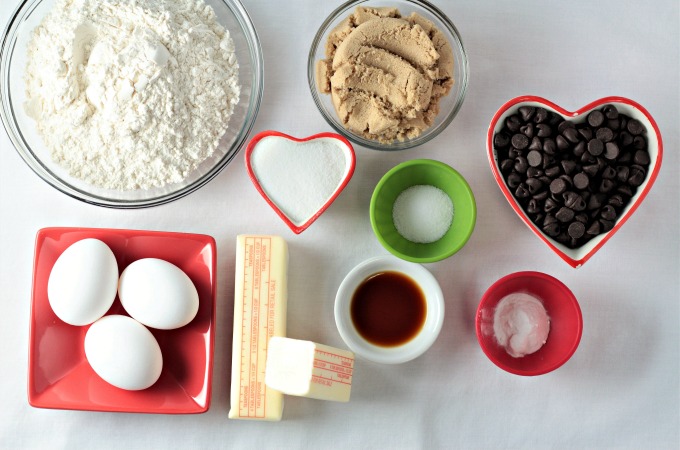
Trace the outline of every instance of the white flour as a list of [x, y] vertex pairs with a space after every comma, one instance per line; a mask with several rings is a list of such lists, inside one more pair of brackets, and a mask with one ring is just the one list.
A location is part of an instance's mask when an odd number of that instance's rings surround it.
[[26, 77], [27, 113], [32, 116], [53, 159], [75, 177], [104, 188], [124, 190], [154, 187], [181, 181], [215, 150], [239, 99], [238, 66], [230, 33], [217, 23], [213, 10], [200, 0], [57, 0], [54, 9], [35, 30], [29, 47]]

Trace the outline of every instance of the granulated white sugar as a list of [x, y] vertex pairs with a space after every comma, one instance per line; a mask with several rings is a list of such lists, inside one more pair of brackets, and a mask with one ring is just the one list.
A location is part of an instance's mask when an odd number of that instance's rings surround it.
[[439, 240], [446, 234], [452, 223], [454, 212], [453, 204], [449, 196], [439, 188], [429, 185], [417, 185], [404, 190], [397, 198], [393, 206], [393, 222], [398, 232], [407, 240], [417, 243], [430, 243]]
[[255, 176], [268, 197], [293, 223], [299, 226], [306, 222], [323, 207], [343, 181], [349, 169], [349, 165], [345, 150], [339, 147], [340, 143], [336, 139], [324, 138], [299, 143], [281, 137], [272, 136], [261, 139], [257, 144], [251, 156], [250, 162]]

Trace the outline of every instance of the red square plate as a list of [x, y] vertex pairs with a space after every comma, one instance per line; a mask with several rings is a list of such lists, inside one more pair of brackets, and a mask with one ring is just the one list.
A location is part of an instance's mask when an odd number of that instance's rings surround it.
[[[216, 281], [216, 242], [211, 236], [195, 234], [109, 229], [69, 228], [44, 228], [37, 233], [35, 250], [29, 348], [28, 399], [32, 407], [99, 411], [175, 414], [204, 413], [210, 407], [214, 336]], [[150, 388], [140, 391], [126, 391], [106, 383], [93, 371], [86, 359], [83, 344], [88, 325], [80, 327], [67, 324], [56, 317], [48, 302], [47, 285], [50, 272], [56, 260], [67, 247], [84, 238], [96, 238], [106, 243], [115, 254], [120, 274], [132, 262], [142, 258], [161, 258], [177, 266], [191, 278], [199, 294], [199, 309], [193, 321], [184, 327], [173, 330], [149, 329], [157, 340], [162, 351], [164, 366], [159, 380]], [[117, 297], [107, 314], [127, 314]]]

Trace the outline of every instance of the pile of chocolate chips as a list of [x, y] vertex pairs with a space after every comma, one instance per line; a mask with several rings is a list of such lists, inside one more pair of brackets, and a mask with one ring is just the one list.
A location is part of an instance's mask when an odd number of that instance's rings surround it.
[[619, 112], [614, 105], [606, 105], [589, 113], [583, 123], [575, 123], [541, 107], [523, 106], [506, 118], [503, 128], [494, 135], [493, 145], [497, 153], [500, 169], [508, 187], [528, 216], [545, 234], [570, 248], [577, 248], [599, 234], [611, 230], [619, 216], [646, 177], [650, 161], [644, 125], [639, 121]]

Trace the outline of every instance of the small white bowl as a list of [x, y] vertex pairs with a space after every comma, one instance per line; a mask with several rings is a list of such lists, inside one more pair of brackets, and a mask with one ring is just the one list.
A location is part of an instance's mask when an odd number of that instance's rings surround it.
[[[338, 289], [335, 302], [335, 319], [338, 330], [346, 345], [357, 355], [363, 358], [374, 362], [386, 364], [397, 364], [409, 361], [423, 354], [434, 342], [439, 334], [442, 327], [444, 316], [444, 299], [442, 291], [437, 281], [431, 273], [419, 264], [408, 262], [391, 256], [373, 258], [365, 261], [356, 266], [345, 278]], [[419, 285], [425, 297], [427, 310], [425, 321], [421, 330], [414, 338], [402, 345], [391, 347], [384, 347], [375, 345], [365, 340], [357, 331], [351, 318], [350, 307], [354, 293], [359, 285], [370, 276], [378, 273], [389, 272], [399, 272], [409, 277]]]

